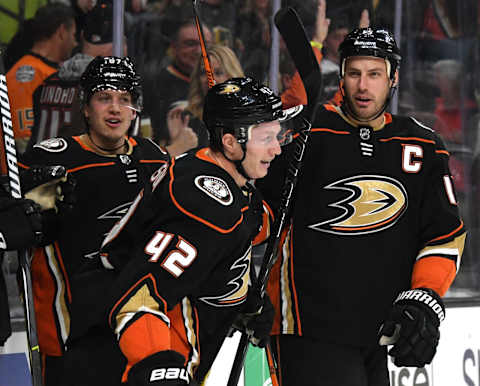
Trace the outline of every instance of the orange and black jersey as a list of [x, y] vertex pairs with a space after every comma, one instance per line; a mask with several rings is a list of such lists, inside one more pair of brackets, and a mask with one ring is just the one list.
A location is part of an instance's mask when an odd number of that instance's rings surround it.
[[[429, 287], [443, 296], [455, 277], [463, 250], [465, 231], [459, 215], [454, 189], [448, 165], [449, 155], [439, 137], [431, 130], [413, 119], [385, 114], [384, 125], [376, 130], [369, 127], [357, 127], [349, 122], [338, 107], [326, 105], [317, 112], [298, 184], [291, 226], [284, 233], [283, 249], [270, 278], [269, 293], [277, 312], [274, 333], [293, 334], [312, 336], [328, 341], [363, 346], [375, 345], [378, 330], [399, 291], [410, 288]], [[275, 198], [276, 190], [275, 171], [280, 165], [272, 165], [273, 169], [266, 178], [256, 183], [268, 201]]]
[[12, 115], [12, 119], [15, 138], [29, 138], [34, 121], [33, 110], [33, 95], [35, 90], [44, 80], [58, 69], [58, 64], [50, 61], [43, 57], [31, 52], [21, 58], [8, 72], [6, 76]]
[[101, 308], [102, 296], [108, 283], [109, 273], [102, 270], [98, 253], [103, 239], [111, 228], [126, 212], [145, 182], [158, 167], [167, 163], [170, 156], [149, 140], [138, 137], [130, 137], [127, 142], [129, 149], [126, 154], [111, 156], [98, 155], [83, 142], [81, 137], [60, 137], [42, 141], [23, 155], [21, 164], [25, 167], [36, 165], [64, 165], [76, 182], [75, 193], [75, 203], [72, 210], [65, 213], [60, 213], [54, 243], [43, 248], [36, 248], [32, 266], [35, 305], [39, 334], [40, 346], [43, 353], [49, 355], [61, 355], [67, 340], [81, 336], [93, 324], [98, 323], [96, 311]]
[[120, 271], [119, 279], [114, 288], [119, 290], [115, 295], [108, 321], [119, 337], [120, 347], [131, 365], [152, 354], [164, 350], [176, 350], [185, 357], [185, 365], [197, 379], [202, 379], [210, 367], [236, 315], [244, 308], [249, 286], [252, 242], [261, 229], [268, 229], [269, 211], [253, 188], [248, 192], [238, 187], [233, 178], [208, 155], [208, 149], [204, 149], [177, 157], [170, 165], [161, 168], [151, 177], [151, 182], [137, 198], [128, 213], [115, 227], [106, 238], [102, 249], [105, 265], [115, 267], [114, 271]]

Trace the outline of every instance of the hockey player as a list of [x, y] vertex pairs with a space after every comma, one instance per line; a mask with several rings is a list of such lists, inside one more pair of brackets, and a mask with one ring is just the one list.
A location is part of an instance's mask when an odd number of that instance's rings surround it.
[[[334, 386], [389, 386], [386, 344], [394, 344], [389, 352], [396, 365], [422, 367], [433, 359], [439, 339], [439, 326], [445, 315], [442, 298], [454, 279], [464, 247], [465, 229], [459, 215], [448, 162], [449, 155], [440, 138], [430, 129], [412, 118], [392, 115], [385, 111], [397, 83], [401, 55], [392, 34], [385, 29], [355, 29], [347, 35], [340, 47], [340, 83], [344, 103], [338, 107], [326, 105], [319, 110], [312, 124], [312, 133], [298, 184], [291, 224], [285, 233], [285, 243], [270, 277], [268, 289], [276, 314], [273, 331], [283, 386], [301, 385]], [[276, 184], [268, 179], [257, 183], [267, 201], [275, 197]]]
[[59, 211], [57, 234], [53, 243], [43, 248], [36, 249], [32, 264], [35, 306], [39, 335], [40, 350], [45, 359], [45, 386], [58, 385], [118, 385], [124, 359], [117, 347], [114, 336], [102, 321], [103, 296], [109, 284], [110, 273], [101, 267], [98, 252], [105, 234], [126, 211], [144, 183], [158, 167], [168, 162], [169, 155], [148, 139], [127, 136], [128, 129], [140, 108], [141, 92], [140, 81], [132, 61], [128, 58], [98, 56], [91, 61], [81, 78], [82, 108], [88, 130], [80, 136], [55, 138], [42, 141], [24, 154], [23, 162], [26, 166], [59, 164], [64, 166], [76, 182], [75, 191], [75, 202], [70, 211]]
[[[253, 239], [264, 239], [268, 230], [267, 210], [250, 181], [265, 176], [272, 160], [281, 152], [280, 145], [288, 136], [284, 130], [287, 120], [291, 122], [298, 109], [282, 110], [281, 100], [268, 88], [249, 78], [234, 78], [210, 88], [206, 97], [203, 116], [210, 135], [210, 146], [177, 158], [168, 166], [161, 167], [152, 177], [150, 182], [137, 198], [127, 214], [108, 235], [104, 242], [102, 258], [105, 266], [119, 272], [119, 278], [114, 287], [117, 291], [109, 314], [109, 323], [117, 335], [119, 345], [128, 362], [123, 379], [129, 386], [164, 385], [185, 385], [203, 381], [229, 329], [239, 313], [259, 310], [263, 304], [249, 294], [250, 260]], [[254, 328], [256, 341], [264, 338], [259, 330]], [[268, 313], [260, 315], [268, 325]], [[268, 336], [269, 327], [263, 332]]]

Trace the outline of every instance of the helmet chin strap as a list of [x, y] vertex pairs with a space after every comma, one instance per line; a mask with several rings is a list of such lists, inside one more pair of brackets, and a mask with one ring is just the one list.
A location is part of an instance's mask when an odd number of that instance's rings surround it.
[[239, 160], [233, 160], [227, 157], [223, 149], [221, 151], [225, 158], [234, 164], [237, 170], [242, 176], [248, 180], [252, 180], [252, 177], [248, 176], [242, 164], [246, 157], [246, 143], [241, 143], [240, 145], [243, 151], [243, 155], [241, 159]]

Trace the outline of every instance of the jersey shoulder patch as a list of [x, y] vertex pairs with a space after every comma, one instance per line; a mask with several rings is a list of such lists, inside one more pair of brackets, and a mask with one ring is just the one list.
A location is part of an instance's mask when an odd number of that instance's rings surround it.
[[196, 159], [189, 155], [176, 161], [170, 169], [170, 196], [175, 206], [187, 216], [208, 226], [221, 233], [228, 233], [234, 230], [243, 220], [243, 211], [248, 205], [248, 201], [236, 184], [224, 170], [215, 165], [208, 162]]
[[230, 205], [233, 201], [233, 196], [231, 191], [227, 183], [222, 179], [218, 177], [214, 176], [200, 175], [195, 178], [195, 186], [203, 192], [221, 204], [225, 206]]
[[35, 73], [36, 71], [34, 67], [30, 65], [22, 65], [16, 70], [15, 75], [16, 81], [19, 83], [27, 83], [32, 81], [35, 77]]
[[63, 138], [51, 138], [42, 141], [38, 143], [33, 146], [34, 148], [38, 148], [44, 150], [48, 152], [57, 153], [62, 152], [68, 148], [68, 146], [67, 141]]

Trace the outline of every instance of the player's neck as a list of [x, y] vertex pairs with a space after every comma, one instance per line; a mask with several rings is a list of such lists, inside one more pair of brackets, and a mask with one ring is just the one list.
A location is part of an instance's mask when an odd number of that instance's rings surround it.
[[91, 136], [91, 134], [83, 134], [81, 137], [82, 141], [87, 144], [88, 147], [98, 154], [103, 155], [110, 155], [125, 154], [128, 150], [128, 142], [126, 138], [122, 138], [117, 141], [110, 143], [105, 143], [97, 138]]
[[208, 151], [211, 158], [216, 162], [218, 166], [225, 170], [234, 180], [239, 187], [245, 186], [247, 179], [240, 174], [237, 169], [234, 163], [226, 158], [221, 152], [216, 152], [210, 149]]

